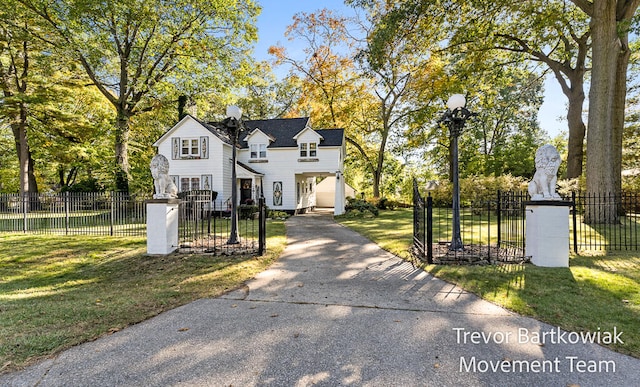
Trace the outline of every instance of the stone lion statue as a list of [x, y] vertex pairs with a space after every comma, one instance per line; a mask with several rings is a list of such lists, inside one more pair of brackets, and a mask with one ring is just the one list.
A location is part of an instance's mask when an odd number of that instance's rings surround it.
[[153, 196], [154, 199], [160, 199], [177, 198], [177, 194], [178, 190], [168, 174], [169, 170], [169, 161], [164, 155], [158, 154], [152, 158], [150, 165], [151, 172], [154, 182], [155, 193]]
[[537, 149], [535, 156], [535, 161], [536, 171], [534, 175], [533, 180], [529, 183], [528, 190], [532, 200], [557, 200], [561, 198], [556, 190], [557, 174], [561, 161], [560, 155], [554, 146], [547, 144]]

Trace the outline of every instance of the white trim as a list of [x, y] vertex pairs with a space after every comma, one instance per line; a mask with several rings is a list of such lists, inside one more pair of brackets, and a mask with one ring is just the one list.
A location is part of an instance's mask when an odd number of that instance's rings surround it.
[[202, 126], [199, 122], [192, 117], [188, 115], [187, 115], [174, 126], [165, 133], [154, 143], [153, 144], [154, 147], [158, 147], [160, 143], [164, 141], [166, 139], [172, 136], [172, 134], [178, 130], [183, 124], [189, 120], [196, 122], [201, 126]]
[[307, 126], [295, 135], [292, 138], [297, 141], [298, 138], [306, 131], [312, 131], [320, 140], [324, 140], [324, 137], [310, 127], [308, 126]]
[[272, 136], [265, 133], [261, 130], [258, 128], [256, 128], [250, 132], [246, 135], [242, 141], [247, 142], [249, 141], [250, 137], [254, 136], [255, 134], [260, 133], [262, 134], [270, 140], [270, 142], [274, 142], [276, 139]]

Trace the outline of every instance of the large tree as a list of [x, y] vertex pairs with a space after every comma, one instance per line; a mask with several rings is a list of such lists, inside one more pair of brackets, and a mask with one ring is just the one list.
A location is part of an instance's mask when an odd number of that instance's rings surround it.
[[59, 52], [77, 60], [93, 83], [116, 109], [115, 130], [115, 177], [117, 189], [128, 191], [130, 174], [129, 151], [130, 121], [133, 116], [154, 108], [155, 101], [165, 96], [168, 84], [178, 84], [182, 87], [194, 87], [200, 82], [217, 83], [221, 89], [235, 82], [234, 73], [247, 68], [242, 63], [247, 57], [247, 44], [256, 39], [255, 18], [259, 9], [253, 0], [225, 0], [217, 1], [195, 0], [176, 2], [157, 0], [115, 0], [97, 1], [69, 0], [52, 2], [35, 0], [17, 0], [42, 19], [57, 36], [53, 43]]
[[0, 115], [9, 125], [13, 134], [16, 153], [19, 161], [19, 193], [22, 195], [29, 192], [38, 192], [34, 171], [34, 162], [28, 140], [29, 119], [28, 118], [29, 106], [34, 97], [38, 78], [34, 73], [38, 72], [37, 58], [42, 59], [42, 44], [31, 37], [27, 29], [33, 22], [13, 4], [9, 3], [0, 10], [0, 88], [2, 92]]
[[305, 41], [306, 58], [301, 59], [288, 56], [283, 46], [270, 49], [280, 63], [288, 64], [303, 77], [303, 92], [299, 104], [312, 107], [311, 113], [325, 118], [322, 123], [347, 128], [347, 140], [357, 156], [358, 161], [348, 164], [361, 166], [371, 177], [372, 196], [379, 197], [384, 165], [389, 151], [399, 147], [405, 140], [403, 135], [406, 125], [426, 107], [431, 104], [439, 93], [442, 62], [428, 51], [430, 39], [426, 34], [393, 38], [375, 48], [371, 46], [374, 42], [371, 38], [377, 23], [387, 10], [383, 7], [374, 5], [367, 8], [365, 18], [358, 20], [358, 33], [352, 33], [356, 26], [345, 18], [336, 16], [325, 10], [315, 14], [298, 14], [288, 32], [289, 38]]
[[[404, 34], [389, 33], [380, 22], [392, 11], [386, 4], [374, 4], [366, 8], [366, 21], [361, 24], [365, 37], [358, 56], [362, 72], [372, 85], [371, 89], [375, 97], [376, 119], [373, 123], [376, 137], [374, 143], [378, 145], [374, 156], [370, 162], [374, 167], [374, 196], [382, 178], [386, 153], [390, 150], [395, 152], [406, 149], [407, 138], [411, 137], [409, 128], [421, 124], [426, 112], [430, 112], [436, 104], [440, 107], [441, 96], [447, 84], [443, 81], [445, 65], [441, 57], [437, 54], [438, 48], [437, 44], [444, 35], [441, 29], [431, 28]], [[434, 15], [430, 22], [437, 25], [441, 19], [441, 15]], [[386, 39], [376, 39], [380, 35], [384, 35]], [[412, 23], [416, 20], [409, 20], [404, 22]]]
[[[550, 69], [568, 100], [567, 120], [569, 131], [569, 144], [567, 178], [581, 176], [584, 150], [585, 126], [582, 116], [584, 99], [584, 79], [587, 71], [590, 33], [586, 19], [568, 0], [551, 1], [541, 0], [522, 2], [484, 0], [439, 2], [419, 0], [411, 0], [400, 3], [376, 0], [351, 0], [363, 7], [373, 3], [385, 3], [392, 9], [380, 23], [385, 33], [376, 35], [377, 46], [388, 40], [390, 36], [409, 36], [436, 29], [448, 32], [439, 41], [442, 51], [461, 58], [452, 61], [451, 66], [457, 66], [459, 61], [475, 62], [478, 68], [489, 62], [494, 62], [493, 57], [501, 55], [500, 51], [520, 54], [519, 60], [525, 59], [544, 64], [543, 73]], [[472, 93], [477, 91], [467, 88]]]
[[585, 77], [589, 69], [588, 56], [590, 48], [590, 30], [587, 22], [580, 12], [565, 1], [529, 1], [515, 5], [495, 3], [500, 7], [500, 14], [505, 16], [494, 19], [489, 47], [521, 53], [531, 60], [542, 63], [550, 69], [568, 100], [566, 120], [569, 129], [566, 178], [581, 177], [584, 159], [584, 144], [586, 128], [583, 118], [585, 95], [584, 87]]
[[[590, 17], [590, 24], [592, 44], [592, 60], [593, 66], [589, 96], [589, 107], [586, 175], [587, 193], [596, 195], [613, 194], [619, 193], [621, 189], [622, 146], [625, 111], [627, 82], [627, 70], [630, 56], [629, 33], [632, 19], [640, 4], [640, 0], [571, 0]], [[586, 222], [616, 223], [618, 218], [617, 207], [612, 205], [594, 208], [586, 214]]]

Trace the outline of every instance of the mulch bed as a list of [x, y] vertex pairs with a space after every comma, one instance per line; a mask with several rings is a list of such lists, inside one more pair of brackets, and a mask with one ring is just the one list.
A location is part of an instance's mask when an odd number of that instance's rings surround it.
[[449, 250], [449, 243], [435, 243], [432, 245], [433, 259], [434, 264], [451, 265], [485, 265], [501, 263], [525, 263], [530, 261], [530, 257], [525, 256], [520, 250], [514, 249], [498, 248], [497, 246], [479, 245], [465, 245], [463, 251], [455, 251]]
[[217, 255], [252, 255], [258, 253], [258, 245], [257, 241], [252, 239], [248, 240], [240, 239], [240, 243], [236, 244], [227, 244], [228, 237], [218, 236], [211, 235], [205, 238], [200, 238], [191, 242], [183, 243], [180, 245], [178, 251], [181, 253], [199, 253]]

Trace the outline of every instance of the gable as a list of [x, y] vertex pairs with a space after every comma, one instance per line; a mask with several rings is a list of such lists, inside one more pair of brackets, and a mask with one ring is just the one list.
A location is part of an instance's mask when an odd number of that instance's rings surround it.
[[247, 135], [242, 141], [248, 143], [248, 144], [255, 143], [265, 144], [269, 144], [275, 140], [273, 137], [268, 135], [258, 128], [256, 128]]
[[170, 129], [161, 136], [152, 146], [158, 147], [164, 142], [173, 137], [193, 137], [204, 136], [212, 134], [217, 139], [226, 144], [230, 145], [231, 141], [227, 134], [222, 130], [212, 125], [203, 122], [189, 115], [187, 115]]
[[303, 143], [307, 143], [311, 142], [320, 143], [324, 138], [315, 131], [309, 127], [305, 127], [303, 130], [296, 134], [293, 138], [298, 144]]

